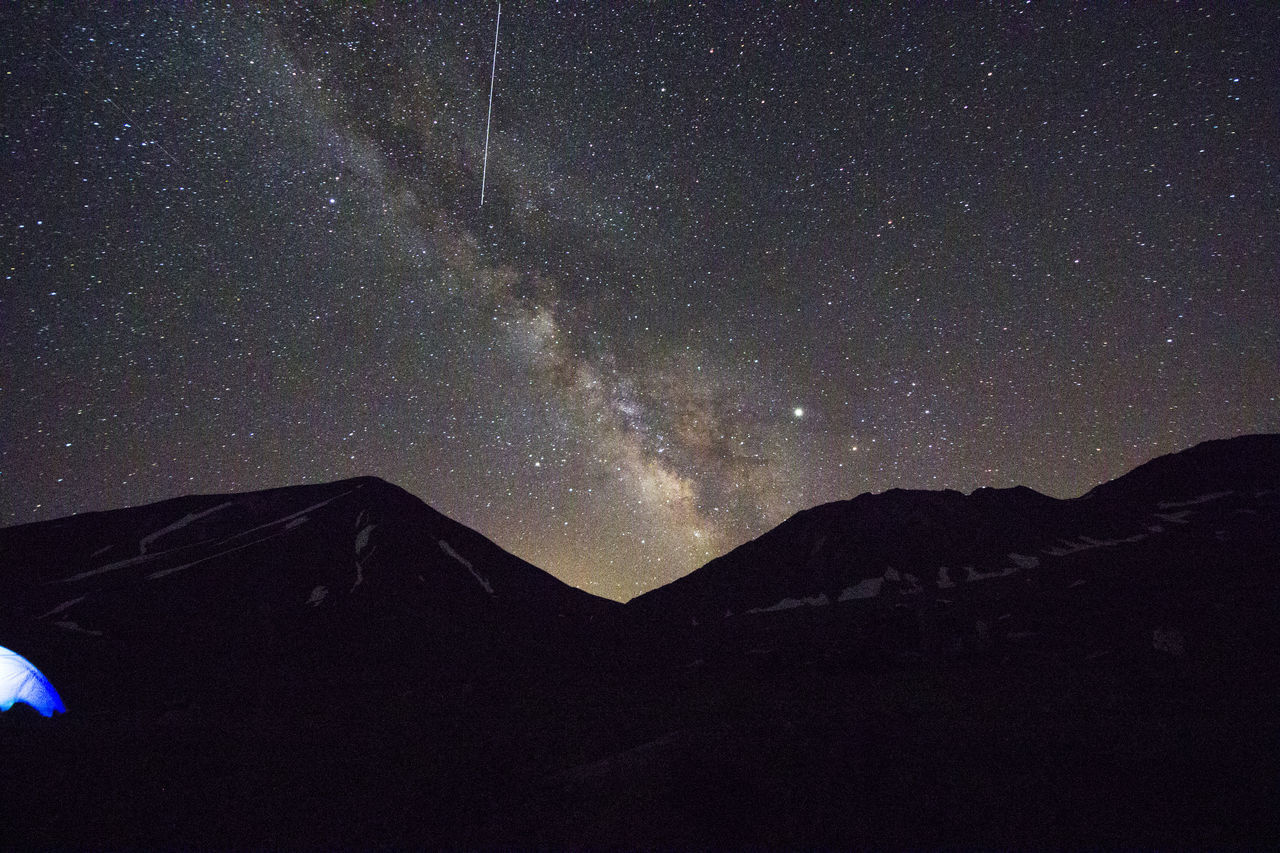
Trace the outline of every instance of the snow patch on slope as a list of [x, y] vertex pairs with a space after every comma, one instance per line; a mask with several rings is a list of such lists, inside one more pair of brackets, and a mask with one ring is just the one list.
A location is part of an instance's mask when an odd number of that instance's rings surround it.
[[[1059, 544], [1041, 549], [1041, 553], [1051, 556], [1060, 557], [1079, 552], [1098, 548], [1111, 547], [1121, 544], [1138, 542], [1146, 538], [1151, 533], [1162, 533], [1164, 528], [1158, 525], [1148, 525], [1145, 532], [1139, 532], [1129, 536], [1115, 539], [1102, 539], [1081, 534], [1075, 539], [1058, 539]], [[1181, 513], [1161, 515], [1157, 514], [1157, 518], [1176, 523], [1185, 523], [1185, 516], [1190, 514], [1190, 510]]]
[[284, 535], [285, 530], [277, 533], [267, 535], [238, 546], [214, 553], [206, 557], [177, 566], [153, 572], [147, 575], [148, 579], [155, 580], [229, 554], [243, 550], [265, 541]]
[[372, 533], [377, 525], [369, 524], [360, 529], [356, 537], [354, 548], [356, 553], [359, 554], [368, 546]]
[[1158, 509], [1168, 509], [1179, 508], [1198, 505], [1216, 500], [1232, 495], [1234, 491], [1227, 491], [1207, 493], [1194, 498], [1182, 501], [1170, 501], [1158, 502]]
[[63, 602], [47, 612], [36, 617], [38, 619], [43, 619], [61, 612], [82, 601], [85, 600], [86, 596], [82, 596]]
[[797, 598], [785, 598], [768, 607], [748, 609], [745, 613], [764, 613], [777, 612], [805, 606], [825, 606], [831, 602], [825, 593], [820, 595]]
[[[88, 570], [51, 582], [70, 583], [86, 579], [90, 577], [157, 559], [182, 550], [188, 550], [195, 545], [188, 545], [150, 554], [143, 554]], [[293, 519], [318, 509], [353, 492], [354, 488], [301, 510], [229, 536], [213, 544], [214, 548], [263, 529], [287, 523]], [[152, 573], [149, 578], [154, 579], [232, 552], [283, 534], [282, 531], [253, 541], [245, 545], [238, 546], [177, 567]], [[153, 539], [155, 535], [166, 532], [162, 530], [145, 539]], [[206, 515], [214, 510], [210, 510], [195, 516]], [[223, 508], [232, 502], [228, 503], [214, 509]], [[186, 523], [194, 519], [189, 516]]]
[[356, 575], [351, 588], [353, 591], [364, 582], [364, 568], [377, 550], [377, 544], [370, 546], [371, 537], [377, 525], [373, 523], [363, 524], [364, 520], [368, 514], [367, 510], [361, 512], [356, 520], [356, 525], [359, 529], [354, 542], [355, 564]]
[[1042, 549], [1042, 553], [1052, 556], [1059, 557], [1064, 556], [1081, 551], [1089, 550], [1092, 546], [1067, 539], [1059, 539], [1061, 545], [1053, 546]]
[[875, 598], [880, 592], [884, 582], [883, 577], [865, 579], [854, 585], [846, 588], [842, 591], [837, 600], [840, 602], [859, 599]]
[[988, 572], [980, 572], [972, 566], [965, 566], [966, 576], [966, 582], [972, 582], [1003, 577], [1013, 574], [1020, 570], [1017, 566], [1005, 567]]
[[56, 626], [68, 631], [94, 636], [102, 636], [102, 631], [88, 629], [80, 627], [76, 622], [69, 620], [60, 620], [53, 623]]
[[160, 538], [185, 527], [194, 521], [217, 512], [232, 505], [234, 501], [228, 501], [201, 512], [188, 514], [177, 521], [169, 525], [143, 537], [139, 542], [139, 555], [145, 555], [149, 546]]
[[471, 562], [464, 558], [448, 544], [444, 539], [439, 540], [439, 545], [442, 551], [465, 567], [485, 590], [489, 595], [494, 595], [494, 591], [489, 581], [480, 574], [473, 566]]
[[1155, 517], [1168, 523], [1175, 524], [1187, 524], [1187, 518], [1192, 514], [1192, 510], [1182, 510], [1172, 513], [1156, 513]]

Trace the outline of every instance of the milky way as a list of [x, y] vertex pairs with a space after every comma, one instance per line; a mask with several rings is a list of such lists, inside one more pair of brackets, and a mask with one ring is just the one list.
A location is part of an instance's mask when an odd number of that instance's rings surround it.
[[479, 208], [496, 4], [338, 4], [216, 8], [12, 7], [1, 13], [5, 159], [0, 518], [7, 525], [197, 492], [236, 491], [375, 473], [567, 581], [620, 600], [679, 576], [807, 506], [883, 489], [1024, 485], [1069, 497], [1146, 459], [1206, 439], [1280, 428], [1280, 160], [1280, 99], [1275, 58], [1280, 12], [1267, 4], [1199, 9], [1170, 4], [1073, 9], [1066, 4], [788, 6], [504, 3], [484, 206]]

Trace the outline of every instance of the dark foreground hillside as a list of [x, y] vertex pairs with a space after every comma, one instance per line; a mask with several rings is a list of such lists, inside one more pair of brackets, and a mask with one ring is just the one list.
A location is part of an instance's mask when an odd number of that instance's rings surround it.
[[569, 589], [391, 486], [370, 480], [174, 502], [0, 531], [0, 643], [24, 652], [61, 689], [69, 713], [45, 720], [21, 705], [0, 717], [6, 842], [21, 847], [321, 847], [325, 846], [644, 847], [1074, 846], [1275, 847], [1280, 796], [1280, 437], [1256, 436], [1208, 444], [1150, 463], [1071, 502], [1023, 491], [889, 492], [813, 509], [676, 583], [620, 607]]

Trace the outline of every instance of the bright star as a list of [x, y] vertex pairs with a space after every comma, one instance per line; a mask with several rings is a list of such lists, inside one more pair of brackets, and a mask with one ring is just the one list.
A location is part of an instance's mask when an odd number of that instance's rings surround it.
[[803, 417], [805, 411], [800, 407], [796, 407], [793, 411], [794, 417], [798, 419]]

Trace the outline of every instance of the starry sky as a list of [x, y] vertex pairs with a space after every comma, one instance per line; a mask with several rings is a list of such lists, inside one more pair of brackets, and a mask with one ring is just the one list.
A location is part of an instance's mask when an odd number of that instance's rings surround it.
[[621, 601], [686, 573], [805, 507], [893, 487], [962, 489], [1023, 484], [1059, 497], [1075, 496], [1153, 456], [1213, 438], [1280, 429], [1280, 8], [1271, 3], [541, 3], [503, 4], [483, 207], [480, 202], [496, 4], [486, 2], [259, 4], [6, 4], [0, 15], [3, 279], [0, 308], [0, 524], [15, 524], [201, 492], [239, 491], [373, 474], [391, 481], [569, 583]]

